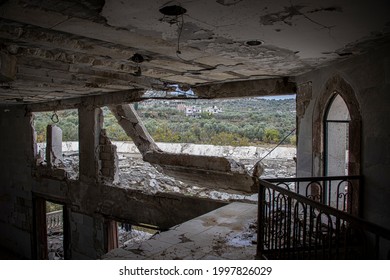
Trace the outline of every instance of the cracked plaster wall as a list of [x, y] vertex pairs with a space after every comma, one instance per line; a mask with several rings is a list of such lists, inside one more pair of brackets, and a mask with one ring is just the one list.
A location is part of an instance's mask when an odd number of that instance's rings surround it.
[[[390, 150], [389, 145], [390, 141], [388, 115], [388, 110], [390, 106], [390, 63], [389, 45], [371, 52], [297, 77], [298, 94], [302, 95], [297, 97], [300, 118], [299, 127], [297, 153], [297, 176], [303, 177], [321, 174], [322, 164], [322, 154], [313, 154], [314, 150], [313, 142], [320, 141], [321, 134], [313, 130], [316, 126], [315, 121], [315, 111], [322, 96], [326, 91], [325, 87], [328, 81], [336, 81], [341, 78], [352, 87], [360, 109], [362, 130], [361, 135], [355, 135], [354, 144], [361, 140], [361, 155], [360, 172], [364, 177], [364, 188], [361, 195], [362, 199], [363, 217], [390, 229], [390, 220], [388, 202], [390, 198], [389, 178], [390, 162]], [[312, 96], [310, 100], [306, 98], [311, 91]], [[346, 100], [347, 104], [352, 101]]]

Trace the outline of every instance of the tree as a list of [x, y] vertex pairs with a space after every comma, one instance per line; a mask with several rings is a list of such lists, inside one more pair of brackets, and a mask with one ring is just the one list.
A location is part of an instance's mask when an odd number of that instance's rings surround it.
[[222, 132], [215, 135], [210, 139], [210, 143], [214, 145], [222, 145], [241, 146], [248, 146], [249, 144], [249, 140], [245, 137], [241, 137], [240, 135], [231, 133], [223, 132]]
[[176, 143], [180, 142], [180, 135], [179, 135], [175, 133], [168, 127], [167, 123], [163, 123], [163, 125], [159, 126], [156, 130], [154, 134], [151, 136], [153, 137], [155, 141], [161, 142], [165, 142]]
[[280, 140], [280, 134], [278, 130], [272, 128], [267, 128], [265, 129], [264, 138], [264, 142], [269, 143], [273, 143], [271, 144], [278, 143]]

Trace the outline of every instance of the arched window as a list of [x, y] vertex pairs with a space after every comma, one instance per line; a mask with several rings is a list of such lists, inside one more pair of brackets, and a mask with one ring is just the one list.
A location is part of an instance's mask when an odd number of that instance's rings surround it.
[[341, 176], [348, 175], [349, 157], [349, 128], [351, 119], [347, 105], [341, 96], [338, 93], [330, 102], [327, 109], [327, 113], [325, 114], [324, 127], [325, 130], [324, 135], [324, 172], [325, 176]]
[[[324, 90], [316, 103], [313, 119], [313, 135], [312, 139], [313, 149], [313, 174], [320, 176], [355, 176], [360, 175], [361, 143], [361, 116], [358, 102], [353, 89], [341, 76], [336, 74], [327, 81], [324, 86]], [[323, 194], [324, 202], [339, 209], [346, 209], [350, 214], [359, 215], [360, 209], [360, 195], [361, 191], [359, 178], [351, 179], [347, 180], [353, 180], [353, 187], [348, 185], [346, 180], [336, 181], [332, 180], [332, 186], [328, 185], [323, 187]], [[337, 207], [337, 197], [344, 197], [347, 201]]]

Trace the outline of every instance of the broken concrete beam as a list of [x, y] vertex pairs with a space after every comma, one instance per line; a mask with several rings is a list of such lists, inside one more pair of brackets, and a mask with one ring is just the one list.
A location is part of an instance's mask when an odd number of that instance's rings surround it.
[[139, 190], [100, 184], [87, 184], [73, 183], [69, 185], [70, 190], [67, 193], [69, 201], [72, 201], [73, 206], [78, 211], [90, 215], [101, 214], [107, 217], [111, 217], [116, 220], [121, 220], [126, 221], [132, 224], [145, 224], [154, 225], [162, 229], [166, 229], [204, 214], [227, 204], [227, 202], [218, 201], [207, 198], [202, 198], [175, 193], [159, 193], [149, 194]]
[[190, 168], [194, 168], [206, 170], [210, 170], [224, 172], [228, 172], [233, 171], [240, 174], [246, 174], [246, 171], [244, 165], [235, 161], [235, 160], [222, 157], [209, 156], [205, 156], [185, 154], [178, 154], [163, 152], [153, 151], [145, 153], [144, 160], [152, 164], [161, 164], [175, 166], [184, 166]]
[[47, 128], [47, 136], [46, 155], [46, 159], [48, 167], [55, 167], [59, 166], [62, 162], [62, 129], [55, 125], [48, 125]]
[[292, 82], [287, 78], [273, 78], [271, 79], [248, 80], [246, 81], [224, 82], [215, 84], [201, 85], [193, 87], [192, 88], [199, 98], [217, 98], [238, 97], [253, 96], [282, 95], [296, 93], [296, 84]]
[[244, 165], [231, 159], [220, 157], [183, 154], [175, 154], [163, 152], [149, 152], [144, 155], [144, 160], [152, 164], [160, 171], [179, 180], [191, 185], [196, 185], [214, 189], [222, 189], [229, 191], [247, 193], [255, 193], [258, 191], [256, 182], [256, 178], [249, 175], [244, 166]]
[[109, 108], [118, 121], [118, 122], [124, 130], [127, 135], [131, 137], [141, 154], [145, 155], [144, 154], [149, 151], [161, 151], [155, 143], [151, 136], [147, 131], [132, 105], [125, 105], [109, 106]]
[[72, 98], [40, 103], [31, 104], [27, 105], [27, 110], [33, 112], [43, 112], [47, 111], [71, 109], [81, 107], [85, 104], [90, 104], [96, 107], [104, 106], [112, 104], [127, 104], [131, 102], [137, 102], [142, 100], [141, 96], [145, 92], [138, 87], [137, 89], [123, 90], [111, 92], [109, 93], [91, 96], [83, 97]]

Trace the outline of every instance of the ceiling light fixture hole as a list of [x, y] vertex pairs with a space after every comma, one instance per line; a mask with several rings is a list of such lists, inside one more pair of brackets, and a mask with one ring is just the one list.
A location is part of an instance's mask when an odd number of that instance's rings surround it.
[[247, 41], [246, 44], [250, 46], [258, 46], [263, 44], [264, 42], [260, 40], [249, 40], [251, 41]]
[[140, 54], [136, 53], [129, 59], [136, 63], [142, 63], [144, 60], [143, 56]]
[[161, 13], [166, 16], [179, 16], [184, 14], [188, 11], [186, 9], [180, 6], [176, 5], [172, 5], [170, 6], [166, 6], [160, 9], [159, 8], [160, 13]]

